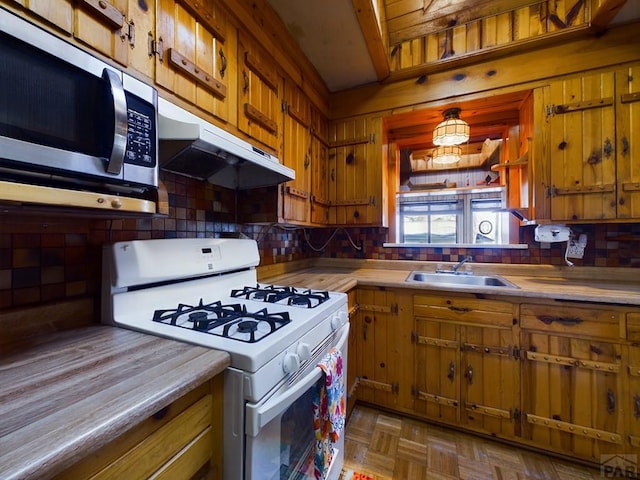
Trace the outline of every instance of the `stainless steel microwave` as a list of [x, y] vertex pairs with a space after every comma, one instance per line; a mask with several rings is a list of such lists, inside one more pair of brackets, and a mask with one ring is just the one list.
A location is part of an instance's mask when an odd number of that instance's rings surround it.
[[158, 187], [157, 91], [152, 87], [0, 7], [0, 179], [36, 184], [73, 186], [111, 192], [142, 192]]

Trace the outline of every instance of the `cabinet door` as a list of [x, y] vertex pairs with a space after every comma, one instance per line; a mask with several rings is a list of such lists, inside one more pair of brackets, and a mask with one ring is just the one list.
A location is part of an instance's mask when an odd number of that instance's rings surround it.
[[356, 225], [360, 224], [375, 225], [382, 225], [382, 202], [383, 180], [382, 157], [382, 117], [363, 117], [361, 118], [337, 121], [330, 126], [329, 137], [329, 158], [330, 166], [329, 193], [331, 204], [330, 223], [342, 225]]
[[283, 89], [283, 80], [273, 59], [245, 32], [241, 30], [238, 33], [238, 127], [249, 136], [276, 151], [279, 149], [279, 139], [282, 132], [282, 112], [281, 97]]
[[357, 356], [358, 398], [364, 401], [391, 408], [396, 408], [399, 400], [399, 394], [401, 388], [408, 392], [409, 384], [401, 385], [400, 380], [403, 370], [400, 359], [402, 352], [407, 350], [410, 341], [409, 334], [404, 334], [397, 315], [397, 306], [394, 292], [379, 288], [364, 288], [357, 291], [358, 304], [358, 317], [355, 328]]
[[636, 311], [627, 313], [627, 339], [629, 343], [626, 350], [625, 361], [626, 371], [622, 373], [626, 375], [626, 382], [625, 397], [622, 406], [626, 413], [625, 418], [626, 433], [625, 438], [626, 442], [622, 451], [626, 453], [640, 454], [640, 312]]
[[299, 87], [287, 82], [285, 86], [285, 107], [283, 138], [283, 146], [282, 163], [296, 171], [296, 179], [282, 184], [283, 216], [285, 221], [308, 223], [310, 219], [311, 171], [312, 158], [310, 126], [311, 118], [310, 103]]
[[[625, 453], [640, 454], [640, 347], [633, 345], [628, 347], [628, 391], [623, 406], [626, 410], [626, 424], [627, 442], [622, 450]], [[635, 314], [636, 325], [640, 325], [640, 314]]]
[[640, 155], [640, 109], [640, 64], [616, 72], [616, 103], [617, 169], [617, 185], [618, 197], [617, 214], [618, 218], [640, 218], [640, 163], [638, 159]]
[[519, 433], [520, 387], [520, 363], [515, 354], [517, 341], [511, 328], [496, 328], [483, 326], [463, 325], [461, 329], [462, 346], [461, 373], [462, 423], [471, 428], [501, 437], [516, 437]]
[[73, 21], [74, 15], [73, 0], [16, 0], [15, 2], [47, 22], [59, 28], [71, 36], [73, 33]]
[[132, 46], [129, 42], [130, 38], [128, 32], [128, 0], [94, 0], [78, 0], [76, 4], [75, 15], [74, 36], [80, 41], [88, 45], [97, 51], [111, 58], [121, 64], [127, 67], [129, 52]]
[[312, 106], [311, 111], [311, 153], [312, 157], [311, 162], [311, 223], [325, 225], [329, 224], [329, 156], [327, 139], [328, 137], [328, 121], [317, 109]]
[[550, 85], [550, 105], [546, 106], [550, 133], [550, 169], [551, 221], [599, 220], [616, 218], [616, 178], [614, 74], [609, 72], [575, 77], [555, 82]]
[[224, 120], [229, 118], [228, 72], [230, 60], [225, 42], [233, 43], [233, 30], [226, 28], [226, 18], [222, 9], [212, 2], [205, 2], [209, 8], [205, 9], [198, 3], [191, 0], [157, 0], [157, 37], [162, 46], [162, 53], [156, 56], [156, 83], [206, 112]]
[[601, 454], [621, 453], [623, 447], [621, 399], [621, 348], [619, 344], [591, 339], [556, 335], [546, 332], [533, 332], [524, 330], [522, 336], [522, 347], [524, 352], [523, 387], [523, 437], [545, 448], [561, 453], [570, 454], [599, 463]]
[[357, 360], [358, 356], [358, 334], [357, 326], [358, 322], [357, 293], [356, 288], [347, 292], [348, 298], [348, 302], [350, 326], [350, 333], [348, 341], [347, 381], [346, 384], [347, 406], [347, 417], [349, 417], [357, 399], [357, 368], [358, 364]]
[[459, 378], [463, 373], [460, 367], [460, 327], [456, 323], [418, 316], [415, 317], [415, 363], [414, 410], [417, 414], [440, 421], [459, 424], [460, 420], [459, 406], [460, 402], [460, 383]]
[[[517, 392], [507, 393], [491, 391], [488, 386], [495, 384], [495, 376], [502, 378], [515, 388], [517, 363], [505, 361], [501, 358], [509, 348], [513, 348], [513, 304], [491, 299], [477, 299], [474, 295], [450, 294], [439, 295], [426, 293], [414, 296], [415, 336], [415, 412], [438, 420], [459, 424], [463, 420], [461, 410], [468, 416], [463, 423], [468, 423], [477, 428], [506, 432], [514, 430], [508, 427], [510, 412], [515, 406], [513, 399], [517, 397]], [[491, 378], [485, 376], [486, 369], [504, 368], [505, 372], [491, 369]], [[471, 415], [474, 410], [482, 413]], [[482, 352], [475, 352], [482, 348]]]

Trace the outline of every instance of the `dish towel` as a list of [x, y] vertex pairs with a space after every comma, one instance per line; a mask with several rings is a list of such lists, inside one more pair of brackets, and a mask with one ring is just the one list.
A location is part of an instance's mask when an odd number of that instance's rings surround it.
[[325, 381], [319, 382], [314, 397], [313, 405], [314, 423], [316, 442], [314, 465], [314, 474], [316, 479], [324, 479], [325, 471], [331, 463], [333, 452], [333, 444], [338, 441], [343, 432], [345, 424], [345, 391], [342, 355], [339, 349], [333, 347], [318, 365], [323, 370]]

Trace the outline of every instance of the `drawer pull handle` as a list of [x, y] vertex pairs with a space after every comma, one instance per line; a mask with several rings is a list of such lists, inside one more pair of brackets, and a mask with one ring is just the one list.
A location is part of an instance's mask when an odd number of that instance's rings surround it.
[[634, 415], [636, 418], [640, 418], [640, 396], [637, 394], [633, 397], [635, 409], [634, 408]]
[[470, 308], [462, 307], [449, 306], [448, 308], [452, 311], [460, 313], [466, 313], [471, 311], [471, 309]]
[[577, 325], [583, 322], [582, 318], [574, 317], [560, 317], [545, 315], [540, 315], [536, 317], [541, 321], [547, 325], [550, 325], [555, 322], [564, 325], [568, 326]]
[[155, 413], [152, 415], [155, 420], [160, 420], [164, 418], [167, 414], [169, 411], [169, 406], [166, 406], [159, 410]]

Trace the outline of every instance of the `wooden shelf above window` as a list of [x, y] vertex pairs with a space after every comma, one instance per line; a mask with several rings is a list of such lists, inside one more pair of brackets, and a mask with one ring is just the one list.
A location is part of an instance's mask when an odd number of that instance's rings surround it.
[[492, 171], [497, 171], [509, 168], [522, 168], [528, 165], [528, 151], [515, 161], [495, 164], [490, 167]]

